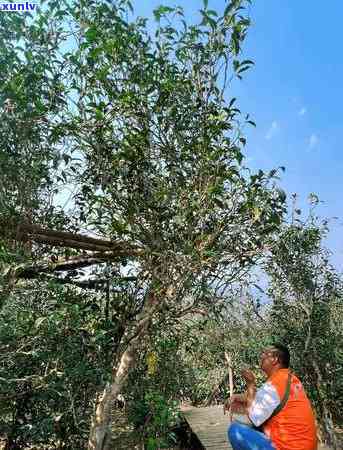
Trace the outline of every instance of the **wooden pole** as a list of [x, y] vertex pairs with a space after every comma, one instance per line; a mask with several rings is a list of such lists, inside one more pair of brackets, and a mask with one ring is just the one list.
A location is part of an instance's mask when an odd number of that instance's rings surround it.
[[225, 359], [228, 367], [229, 379], [229, 390], [230, 396], [231, 398], [234, 392], [233, 377], [232, 362], [231, 357], [226, 351], [225, 354]]
[[[234, 392], [233, 375], [232, 364], [231, 355], [229, 355], [226, 351], [224, 354], [227, 366], [228, 366], [229, 384], [229, 390], [230, 398], [232, 398]], [[232, 413], [231, 408], [230, 406], [229, 415], [230, 421], [232, 421]], [[224, 415], [225, 413], [225, 408], [224, 410]]]

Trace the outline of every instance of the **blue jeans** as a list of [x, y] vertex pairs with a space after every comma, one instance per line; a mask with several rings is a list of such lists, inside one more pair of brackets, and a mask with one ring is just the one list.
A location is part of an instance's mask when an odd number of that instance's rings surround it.
[[228, 430], [228, 437], [233, 449], [234, 450], [276, 450], [272, 443], [270, 439], [264, 434], [244, 424], [237, 422], [233, 422], [230, 426]]

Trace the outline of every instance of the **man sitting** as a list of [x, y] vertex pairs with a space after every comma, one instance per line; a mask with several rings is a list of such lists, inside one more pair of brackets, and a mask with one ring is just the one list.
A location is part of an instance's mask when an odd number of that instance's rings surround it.
[[[226, 403], [224, 408], [229, 409], [231, 413], [244, 411], [247, 415], [251, 424], [250, 426], [239, 422], [232, 422], [228, 431], [229, 440], [234, 450], [317, 450], [317, 436], [314, 416], [310, 402], [299, 379], [289, 370], [290, 356], [288, 349], [284, 345], [277, 344], [264, 350], [261, 355], [260, 366], [267, 376], [267, 380], [260, 389], [256, 390], [256, 382], [255, 375], [249, 370], [242, 371], [242, 375], [248, 385], [246, 393], [233, 395]], [[261, 427], [263, 432], [258, 431], [255, 427]]]

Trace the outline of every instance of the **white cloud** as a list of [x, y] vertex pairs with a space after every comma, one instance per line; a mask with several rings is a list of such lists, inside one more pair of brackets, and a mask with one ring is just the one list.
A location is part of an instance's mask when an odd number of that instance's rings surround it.
[[298, 114], [299, 116], [303, 116], [305, 115], [307, 111], [306, 107], [302, 107], [299, 111]]
[[274, 137], [276, 133], [277, 133], [279, 129], [279, 125], [277, 121], [273, 121], [270, 127], [265, 136], [265, 139], [269, 140], [273, 137]]
[[313, 149], [317, 146], [319, 142], [319, 138], [318, 137], [314, 132], [310, 137], [308, 143], [309, 149]]

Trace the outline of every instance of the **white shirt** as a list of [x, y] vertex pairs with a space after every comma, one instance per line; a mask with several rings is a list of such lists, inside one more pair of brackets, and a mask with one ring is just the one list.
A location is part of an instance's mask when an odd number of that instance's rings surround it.
[[275, 409], [281, 402], [280, 398], [276, 389], [271, 382], [267, 382], [261, 386], [257, 391], [255, 397], [248, 411], [248, 415], [252, 423], [257, 427], [264, 423], [272, 414]]

